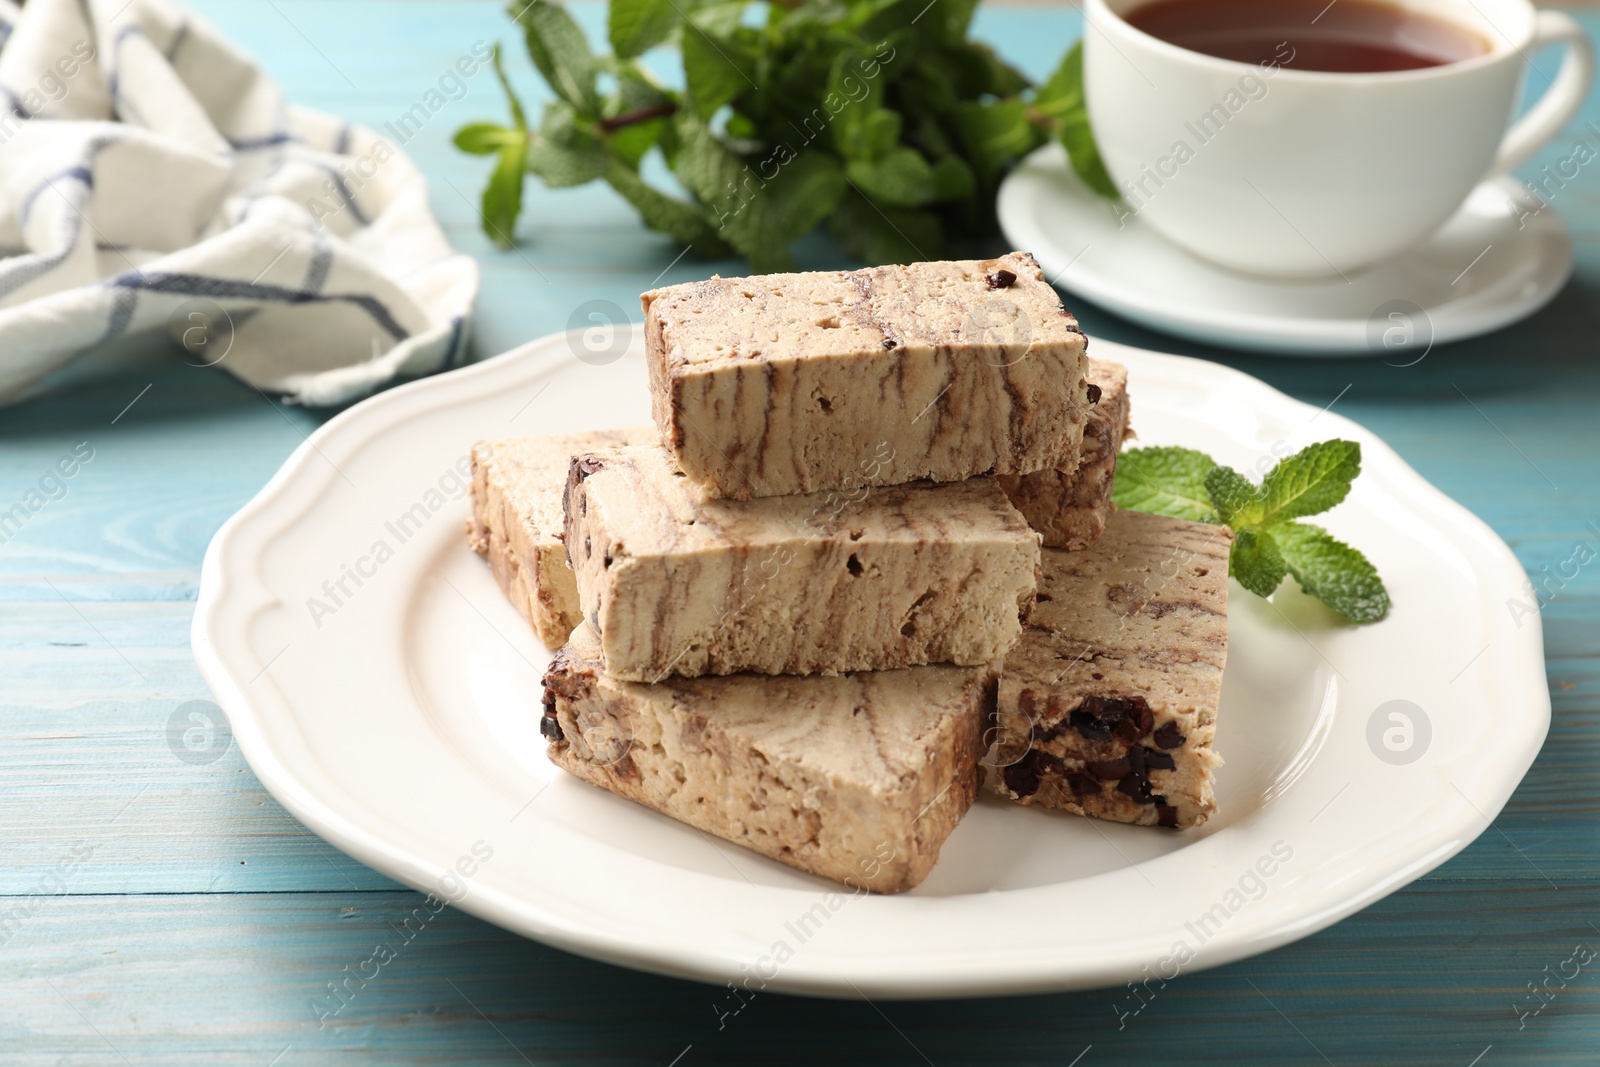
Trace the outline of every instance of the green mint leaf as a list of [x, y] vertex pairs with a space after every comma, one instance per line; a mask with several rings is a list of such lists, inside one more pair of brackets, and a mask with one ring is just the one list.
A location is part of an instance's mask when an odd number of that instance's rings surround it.
[[662, 193], [646, 183], [636, 172], [613, 159], [607, 166], [604, 176], [607, 182], [637, 210], [646, 226], [669, 235], [709, 257], [724, 257], [730, 254], [730, 248], [718, 235], [714, 224], [699, 207]]
[[541, 116], [539, 132], [540, 136], [560, 146], [570, 148], [580, 148], [600, 145], [592, 124], [580, 119], [573, 106], [561, 101], [553, 101], [547, 104]]
[[1082, 87], [1082, 41], [1070, 50], [1055, 74], [1041, 91], [1034, 104], [1056, 119], [1056, 137], [1067, 153], [1075, 173], [1090, 188], [1106, 199], [1118, 199], [1120, 194], [1102, 161], [1090, 125]]
[[526, 164], [528, 171], [540, 177], [549, 188], [564, 188], [585, 184], [604, 176], [608, 158], [603, 148], [596, 146], [592, 149], [575, 150], [558, 145], [540, 137], [529, 146]]
[[758, 140], [760, 135], [760, 129], [751, 118], [738, 112], [734, 112], [728, 116], [725, 132], [730, 139], [753, 142]]
[[547, 105], [543, 114], [538, 137], [528, 146], [527, 169], [537, 175], [550, 187], [557, 188], [581, 185], [604, 176], [608, 159], [605, 147], [589, 125], [580, 120], [571, 105], [561, 101], [553, 101]]
[[731, 38], [715, 38], [692, 19], [683, 28], [681, 45], [688, 96], [701, 120], [708, 120], [721, 108], [755, 86], [756, 57]]
[[681, 114], [675, 128], [680, 143], [675, 170], [680, 183], [701, 205], [718, 235], [749, 261], [757, 273], [788, 269], [793, 264], [786, 245], [773, 240], [776, 227], [770, 218], [772, 199], [761, 195], [760, 177], [718, 139], [696, 115]]
[[1045, 116], [1056, 119], [1072, 111], [1081, 110], [1084, 106], [1082, 79], [1082, 47], [1080, 42], [1067, 52], [1054, 72], [1035, 92], [1032, 103], [1035, 110]]
[[[976, 106], [977, 102], [961, 99], [950, 81], [936, 62], [917, 59], [903, 76], [903, 82], [897, 95], [897, 102], [908, 111], [912, 109], [945, 122], [955, 118], [958, 109], [968, 104]], [[909, 61], [897, 59], [897, 64]]]
[[1107, 200], [1120, 200], [1121, 194], [1102, 161], [1085, 113], [1064, 117], [1057, 129], [1057, 139], [1066, 151], [1075, 174], [1092, 190]]
[[835, 148], [846, 161], [879, 159], [895, 149], [901, 139], [902, 119], [899, 113], [889, 109], [851, 106], [843, 111], [833, 127]]
[[507, 249], [513, 247], [516, 222], [521, 210], [523, 180], [527, 168], [528, 134], [518, 133], [515, 140], [506, 144], [501, 148], [497, 165], [483, 193], [481, 203], [481, 223], [484, 231], [498, 248]]
[[498, 82], [507, 98], [513, 119], [513, 123], [517, 130], [525, 131], [528, 126], [524, 110], [504, 71], [499, 43], [493, 46], [491, 56], [492, 66]]
[[999, 174], [1009, 162], [1027, 153], [1037, 144], [1037, 129], [1028, 121], [1025, 103], [1019, 98], [982, 103], [965, 102], [958, 105], [955, 114], [958, 130], [974, 167], [986, 178]]
[[850, 254], [870, 265], [912, 262], [927, 258], [927, 251], [943, 246], [943, 233], [938, 216], [929, 211], [875, 205], [857, 190], [849, 189], [829, 220], [830, 230]]
[[612, 152], [629, 167], [636, 168], [650, 149], [657, 146], [669, 125], [664, 117], [634, 123], [612, 131], [607, 135], [606, 142]]
[[740, 26], [747, 4], [742, 0], [724, 3], [709, 4], [701, 0], [692, 0], [686, 3], [682, 0], [674, 0], [679, 6], [680, 13], [687, 17], [692, 14], [695, 23], [708, 34], [717, 39], [732, 37]]
[[1258, 525], [1263, 521], [1264, 503], [1261, 489], [1238, 472], [1229, 467], [1218, 465], [1208, 472], [1205, 481], [1206, 491], [1223, 523], [1235, 529]]
[[610, 0], [608, 15], [608, 36], [615, 54], [621, 58], [632, 58], [667, 40], [679, 21], [679, 11], [673, 0]]
[[937, 159], [954, 156], [968, 162], [962, 157], [955, 137], [946, 133], [942, 126], [943, 118], [912, 104], [906, 111], [903, 125], [908, 132], [905, 139], [917, 145], [931, 158]]
[[[858, 6], [858, 10], [847, 16], [846, 24], [867, 42], [876, 42], [886, 40], [897, 34], [910, 35], [918, 30], [919, 14], [929, 6], [926, 0], [869, 0]], [[801, 15], [816, 13], [806, 11], [806, 7], [820, 7], [820, 5], [801, 5]], [[930, 29], [936, 24], [929, 23]]]
[[660, 142], [668, 124], [668, 118], [677, 109], [677, 100], [655, 85], [635, 63], [608, 59], [607, 70], [616, 80], [616, 89], [602, 100], [602, 119], [597, 128], [611, 151], [635, 170], [645, 154]]
[[1290, 521], [1271, 527], [1271, 534], [1291, 574], [1305, 591], [1354, 623], [1370, 623], [1384, 618], [1390, 607], [1389, 596], [1374, 567], [1360, 551], [1336, 539], [1323, 528], [1307, 523]]
[[769, 213], [772, 236], [786, 248], [789, 244], [813, 230], [834, 212], [847, 187], [843, 172], [835, 158], [823, 152], [800, 153], [782, 166], [776, 178], [756, 194], [771, 197]]
[[719, 235], [745, 258], [758, 273], [793, 269], [788, 245], [831, 215], [845, 189], [845, 179], [834, 156], [817, 150], [769, 156], [750, 168], [693, 115], [682, 115], [677, 125], [680, 147], [676, 174], [683, 186], [703, 204]]
[[1032, 87], [1031, 81], [1019, 70], [1000, 58], [993, 48], [986, 43], [974, 42], [968, 46], [977, 56], [985, 72], [985, 92], [1002, 97], [1015, 96]]
[[903, 121], [898, 113], [885, 109], [879, 109], [870, 113], [863, 125], [862, 133], [867, 147], [866, 154], [872, 157], [880, 157], [888, 153], [900, 141]]
[[930, 8], [924, 5], [915, 21], [929, 19], [937, 37], [943, 42], [949, 44], [962, 42], [965, 38], [979, 0], [939, 0]]
[[581, 28], [564, 7], [549, 0], [512, 0], [509, 8], [515, 21], [522, 26], [531, 59], [552, 90], [586, 117], [598, 117], [600, 105], [596, 84], [598, 66]]
[[958, 96], [968, 99], [982, 98], [988, 96], [1003, 98], [1014, 97], [1032, 85], [1025, 76], [1005, 62], [987, 45], [975, 42], [957, 42], [930, 49], [926, 54], [935, 62]]
[[869, 125], [884, 123], [894, 113], [881, 109], [884, 77], [867, 77], [867, 72], [881, 69], [869, 52], [859, 48], [844, 48], [834, 57], [822, 101], [824, 111], [831, 116], [830, 130], [834, 147], [845, 160], [879, 158], [899, 141], [899, 116], [893, 116], [894, 131], [878, 151], [874, 151], [882, 137], [881, 131], [868, 129]]
[[974, 196], [977, 190], [977, 182], [973, 171], [964, 160], [956, 156], [945, 156], [933, 166], [935, 185], [934, 200], [943, 202], [965, 200]]
[[497, 154], [503, 146], [524, 136], [520, 131], [508, 129], [493, 123], [482, 122], [468, 124], [457, 131], [452, 141], [460, 150], [477, 155]]
[[1218, 520], [1206, 484], [1207, 475], [1217, 466], [1211, 458], [1198, 451], [1175, 447], [1151, 447], [1123, 451], [1119, 457], [1113, 485], [1113, 502], [1120, 508], [1215, 524]]
[[1284, 458], [1266, 475], [1263, 484], [1265, 496], [1265, 521], [1270, 523], [1319, 513], [1328, 510], [1343, 501], [1348, 494], [1352, 480], [1360, 473], [1360, 443], [1336, 439], [1313, 444], [1293, 455]]
[[859, 190], [881, 204], [912, 207], [920, 206], [933, 199], [937, 192], [936, 176], [933, 169], [917, 150], [898, 147], [880, 159], [852, 161], [847, 167], [846, 175]]
[[1235, 538], [1230, 550], [1230, 574], [1252, 593], [1262, 597], [1270, 596], [1278, 587], [1286, 573], [1286, 563], [1272, 536], [1264, 531], [1242, 529], [1235, 532]]

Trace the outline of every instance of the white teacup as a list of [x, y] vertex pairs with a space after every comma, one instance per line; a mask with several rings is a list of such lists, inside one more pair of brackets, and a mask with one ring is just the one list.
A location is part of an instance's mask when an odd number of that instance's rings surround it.
[[[1535, 10], [1527, 0], [1399, 0], [1401, 7], [1440, 17], [1476, 31], [1491, 47], [1481, 55], [1441, 66], [1386, 73], [1328, 73], [1219, 59], [1168, 43], [1132, 27], [1123, 17], [1149, 0], [1087, 0], [1084, 63], [1085, 94], [1090, 120], [1105, 166], [1126, 196], [1122, 207], [1183, 248], [1225, 266], [1255, 274], [1310, 277], [1343, 274], [1384, 260], [1420, 242], [1450, 217], [1479, 182], [1523, 164], [1579, 111], [1593, 75], [1593, 47], [1580, 26], [1566, 14]], [[1511, 126], [1529, 55], [1554, 41], [1568, 46], [1560, 71], [1536, 106]]]

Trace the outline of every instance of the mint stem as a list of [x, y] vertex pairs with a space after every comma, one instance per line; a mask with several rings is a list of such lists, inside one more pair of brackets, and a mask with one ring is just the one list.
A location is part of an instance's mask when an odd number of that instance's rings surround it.
[[601, 118], [596, 124], [599, 129], [607, 133], [611, 133], [626, 127], [654, 119], [671, 115], [677, 110], [677, 105], [669, 101], [639, 109], [609, 118]]

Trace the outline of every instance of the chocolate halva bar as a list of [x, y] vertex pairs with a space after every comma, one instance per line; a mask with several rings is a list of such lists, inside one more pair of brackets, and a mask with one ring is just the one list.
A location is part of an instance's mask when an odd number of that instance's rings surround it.
[[542, 727], [551, 761], [578, 777], [706, 832], [807, 872], [880, 893], [898, 892], [917, 886], [934, 866], [943, 843], [970, 807], [978, 788], [984, 733], [992, 708], [995, 667], [930, 666], [835, 676], [783, 677], [743, 674], [645, 684], [618, 680], [601, 665], [598, 639], [584, 624], [555, 658], [546, 674]]
[[713, 496], [743, 499], [928, 480], [948, 483], [983, 474], [1024, 474], [1047, 469], [1073, 469], [1089, 409], [1084, 336], [1030, 255], [1018, 252], [993, 259], [877, 267], [855, 271], [781, 274], [686, 283], [642, 294], [653, 418], [678, 467]]
[[1083, 434], [1078, 463], [1073, 469], [1049, 469], [1025, 475], [1005, 475], [998, 479], [1008, 496], [1034, 529], [1040, 532], [1045, 546], [1079, 551], [1094, 543], [1103, 531], [1109, 511], [1117, 459], [1128, 430], [1130, 410], [1126, 368], [1114, 362], [1089, 359], [1087, 373], [1093, 405]]
[[1105, 532], [1093, 546], [1077, 553], [1045, 548], [1037, 603], [1017, 647], [1007, 655], [998, 692], [994, 788], [1013, 800], [1121, 822], [1184, 828], [1200, 825], [1214, 810], [1213, 771], [1222, 761], [1212, 748], [1227, 648], [1227, 605], [1230, 534], [1227, 528], [1118, 509], [1108, 516]]
[[501, 589], [533, 627], [540, 640], [552, 650], [561, 647], [582, 619], [574, 576], [566, 560], [563, 533], [562, 494], [571, 457], [577, 453], [610, 446], [653, 442], [657, 435], [652, 427], [480, 441], [472, 447], [471, 514], [467, 527], [471, 547], [486, 559]]
[[670, 673], [686, 677], [747, 671], [770, 674], [831, 674], [945, 662], [971, 666], [995, 661], [1014, 645], [1033, 600], [1040, 551], [1038, 534], [1031, 530], [992, 477], [940, 485], [926, 483], [745, 501], [704, 500], [658, 445], [596, 450], [573, 458], [566, 487], [566, 549], [576, 574], [581, 610], [598, 635], [606, 670], [621, 680], [654, 681]]

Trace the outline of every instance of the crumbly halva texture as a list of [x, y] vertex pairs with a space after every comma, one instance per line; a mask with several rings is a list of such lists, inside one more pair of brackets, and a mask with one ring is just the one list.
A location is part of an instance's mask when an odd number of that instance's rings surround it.
[[1113, 508], [1111, 496], [1118, 455], [1129, 430], [1129, 402], [1126, 367], [1113, 362], [1089, 359], [1087, 376], [1094, 403], [1084, 430], [1078, 466], [1070, 469], [1049, 469], [1030, 474], [1000, 476], [1000, 482], [1008, 496], [1034, 529], [1042, 533], [1044, 546], [1078, 551], [1092, 545], [1104, 531], [1107, 515]]
[[1109, 516], [1104, 534], [1091, 548], [1076, 553], [1046, 548], [1036, 607], [1017, 647], [1006, 657], [998, 697], [994, 789], [1013, 800], [1121, 822], [1184, 828], [1200, 825], [1214, 810], [1213, 771], [1222, 761], [1212, 748], [1227, 647], [1227, 580], [1231, 534], [1225, 528], [1118, 509]]
[[467, 524], [471, 547], [485, 558], [501, 588], [549, 649], [560, 648], [582, 619], [575, 582], [562, 541], [564, 526], [562, 495], [571, 458], [576, 453], [613, 446], [655, 442], [656, 430], [647, 427], [477, 442], [472, 449], [472, 514]]
[[713, 496], [743, 499], [927, 480], [947, 483], [983, 474], [1022, 474], [1049, 469], [1073, 469], [1089, 410], [1084, 336], [1030, 254], [1017, 252], [996, 259], [877, 267], [858, 271], [781, 274], [688, 283], [642, 294], [654, 421], [679, 467]]
[[702, 830], [807, 872], [878, 892], [898, 892], [917, 886], [934, 866], [941, 846], [976, 798], [984, 732], [992, 710], [995, 667], [931, 666], [829, 677], [771, 677], [746, 674], [642, 684], [618, 680], [602, 669], [596, 637], [587, 625], [579, 627], [545, 674], [545, 715], [541, 727], [553, 762], [582, 779]]
[[581, 608], [600, 639], [606, 669], [617, 678], [653, 682], [669, 674], [690, 677], [750, 671], [768, 674], [832, 674], [940, 663], [974, 666], [995, 661], [1014, 645], [1033, 600], [1040, 555], [1039, 540], [992, 478], [746, 501], [704, 500], [658, 445], [592, 451], [573, 458], [566, 489], [566, 546], [576, 574]]

